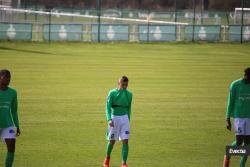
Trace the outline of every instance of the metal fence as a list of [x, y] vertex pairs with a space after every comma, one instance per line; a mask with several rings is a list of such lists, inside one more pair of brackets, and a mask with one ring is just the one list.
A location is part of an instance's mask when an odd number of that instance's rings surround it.
[[250, 42], [250, 11], [242, 3], [242, 8], [234, 11], [214, 11], [196, 10], [196, 7], [192, 10], [180, 10], [168, 11], [125, 9], [101, 9], [100, 6], [95, 9], [75, 9], [59, 8], [47, 9], [42, 6], [31, 6], [23, 8], [14, 8], [4, 6], [0, 7], [0, 40], [51, 41], [71, 41], [94, 42], [124, 41], [133, 42], [160, 42], [183, 41], [233, 42]]

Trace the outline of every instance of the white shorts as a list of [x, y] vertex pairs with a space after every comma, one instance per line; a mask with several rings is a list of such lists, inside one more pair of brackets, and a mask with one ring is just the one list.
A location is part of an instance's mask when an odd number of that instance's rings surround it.
[[15, 129], [12, 125], [11, 127], [5, 128], [0, 128], [0, 136], [3, 142], [5, 142], [5, 139], [15, 139], [16, 137]]
[[250, 119], [248, 118], [235, 118], [234, 121], [234, 126], [236, 135], [250, 135]]
[[109, 126], [108, 128], [107, 135], [107, 140], [122, 140], [129, 139], [130, 133], [130, 125], [128, 117], [128, 115], [118, 116], [116, 116], [112, 115], [112, 119], [114, 126], [112, 127]]

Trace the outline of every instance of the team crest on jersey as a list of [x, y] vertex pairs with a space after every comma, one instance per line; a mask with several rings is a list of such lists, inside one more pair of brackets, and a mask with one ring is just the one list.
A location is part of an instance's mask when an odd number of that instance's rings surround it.
[[125, 135], [126, 133], [127, 135], [131, 133], [129, 131], [125, 131]]

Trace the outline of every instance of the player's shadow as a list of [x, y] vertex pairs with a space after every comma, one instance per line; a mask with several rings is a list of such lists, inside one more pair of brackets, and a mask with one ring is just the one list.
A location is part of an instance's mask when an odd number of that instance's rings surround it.
[[18, 49], [14, 48], [4, 47], [0, 46], [0, 50], [1, 50], [16, 51], [30, 53], [40, 54], [44, 54], [49, 55], [47, 54], [52, 55], [54, 55], [52, 53], [40, 51], [27, 50], [23, 49]]

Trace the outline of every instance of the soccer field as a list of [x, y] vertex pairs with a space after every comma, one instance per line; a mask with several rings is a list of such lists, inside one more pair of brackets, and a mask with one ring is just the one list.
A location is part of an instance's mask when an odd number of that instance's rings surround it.
[[[19, 98], [19, 115], [22, 134], [18, 139], [14, 167], [101, 167], [105, 156], [106, 141], [105, 134], [107, 126], [105, 118], [105, 101], [109, 89], [116, 87], [118, 78], [122, 75], [127, 75], [131, 81], [129, 87], [134, 96], [131, 119], [131, 136], [128, 163], [129, 167], [215, 167], [222, 166], [222, 162], [225, 151], [225, 145], [232, 142], [235, 134], [226, 130], [225, 125], [225, 115], [229, 83], [243, 75], [243, 69], [250, 65], [250, 44], [176, 44], [149, 44], [119, 43], [115, 44], [109, 43], [100, 44], [78, 43], [32, 43], [18, 42], [14, 43], [0, 42], [0, 68], [9, 68], [12, 73], [12, 86], [17, 89]], [[119, 167], [121, 163], [121, 142], [114, 149], [112, 154], [111, 167]], [[5, 146], [2, 142], [0, 146], [0, 167], [5, 159]], [[232, 160], [232, 167], [239, 167], [239, 158], [235, 157]], [[250, 166], [250, 159], [246, 166]]]

